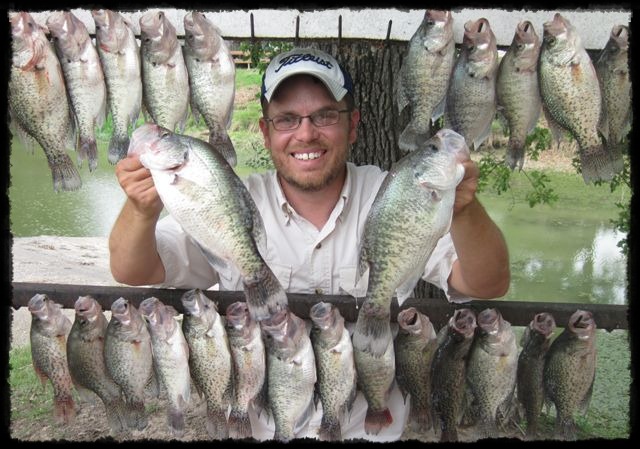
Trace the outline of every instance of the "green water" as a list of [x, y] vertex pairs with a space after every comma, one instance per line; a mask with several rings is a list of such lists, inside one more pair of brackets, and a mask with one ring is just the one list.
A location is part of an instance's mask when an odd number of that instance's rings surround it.
[[[518, 189], [527, 185], [523, 175], [517, 175], [514, 192], [498, 196], [489, 192], [480, 193], [480, 199], [505, 235], [510, 253], [512, 272], [512, 284], [506, 298], [516, 300], [616, 304], [624, 304], [626, 300], [626, 260], [615, 245], [623, 236], [616, 233], [608, 221], [617, 215], [614, 203], [623, 199], [618, 192], [611, 194], [607, 186], [586, 186], [578, 175], [553, 176], [553, 181], [560, 199], [555, 206], [537, 206], [531, 209], [522, 198]], [[99, 168], [91, 174], [86, 165], [80, 169], [84, 187], [76, 192], [53, 193], [51, 176], [42, 150], [38, 147], [32, 155], [14, 142], [11, 155], [10, 217], [13, 236], [61, 235], [66, 236], [107, 236], [126, 198], [116, 180], [113, 167], [106, 161], [106, 142], [99, 143]]]

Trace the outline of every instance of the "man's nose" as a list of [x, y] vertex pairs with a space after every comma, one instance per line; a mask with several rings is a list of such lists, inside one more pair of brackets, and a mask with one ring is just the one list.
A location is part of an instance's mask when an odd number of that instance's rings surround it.
[[296, 139], [305, 142], [314, 141], [318, 136], [318, 129], [313, 123], [309, 117], [303, 117], [295, 135]]

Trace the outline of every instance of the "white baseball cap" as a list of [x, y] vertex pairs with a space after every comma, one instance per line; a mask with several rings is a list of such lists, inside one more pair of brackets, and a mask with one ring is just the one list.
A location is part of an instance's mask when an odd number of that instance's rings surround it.
[[294, 48], [294, 49], [278, 55], [271, 60], [263, 76], [261, 92], [268, 102], [281, 82], [291, 76], [301, 74], [308, 74], [321, 80], [337, 101], [341, 100], [347, 92], [353, 94], [353, 82], [348, 72], [330, 55], [320, 50], [311, 48]]

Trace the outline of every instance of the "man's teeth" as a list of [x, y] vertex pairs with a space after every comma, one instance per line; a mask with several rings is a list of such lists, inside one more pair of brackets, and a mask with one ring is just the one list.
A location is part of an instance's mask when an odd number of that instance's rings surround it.
[[321, 152], [315, 152], [313, 153], [296, 153], [293, 155], [296, 159], [301, 160], [311, 160], [319, 158], [322, 154]]

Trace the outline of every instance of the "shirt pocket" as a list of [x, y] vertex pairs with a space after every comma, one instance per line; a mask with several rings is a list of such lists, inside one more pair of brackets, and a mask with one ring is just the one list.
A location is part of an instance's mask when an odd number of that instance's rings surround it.
[[346, 266], [339, 269], [339, 289], [342, 294], [348, 294], [358, 298], [366, 296], [368, 280], [368, 271], [366, 271], [361, 279], [360, 279], [356, 285], [357, 271], [357, 266]]

